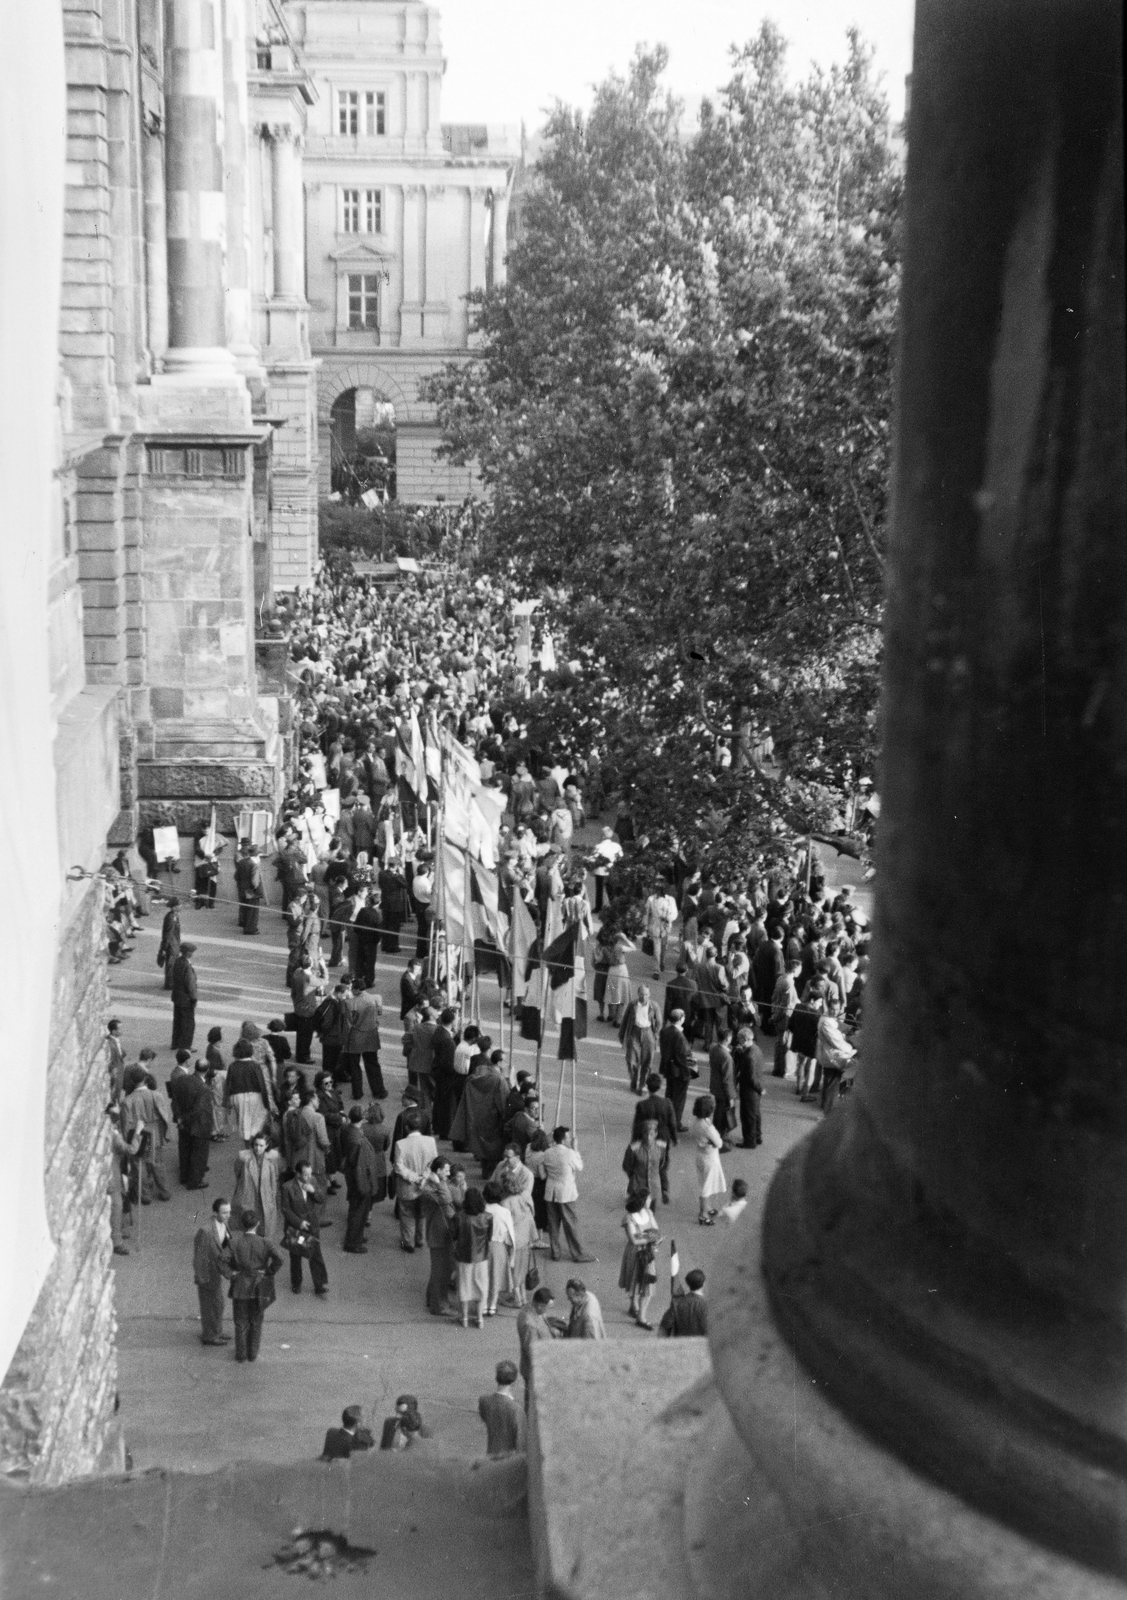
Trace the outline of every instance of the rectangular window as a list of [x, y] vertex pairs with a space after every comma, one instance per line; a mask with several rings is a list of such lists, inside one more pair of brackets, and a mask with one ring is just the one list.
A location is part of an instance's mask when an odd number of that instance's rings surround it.
[[348, 279], [349, 328], [356, 330], [378, 330], [378, 274], [349, 274]]
[[370, 189], [365, 192], [365, 231], [370, 234], [379, 234], [382, 230], [382, 191], [378, 189]]
[[365, 91], [365, 133], [369, 136], [383, 136], [386, 131], [386, 94], [382, 91]]
[[256, 49], [256, 59], [257, 69], [261, 71], [268, 71], [272, 70], [272, 53], [271, 48], [267, 45], [258, 45]]
[[360, 229], [360, 191], [356, 189], [344, 189], [340, 192], [342, 197], [341, 216], [341, 231], [345, 233], [358, 233]]
[[357, 136], [359, 132], [359, 91], [338, 91], [338, 134], [345, 136]]

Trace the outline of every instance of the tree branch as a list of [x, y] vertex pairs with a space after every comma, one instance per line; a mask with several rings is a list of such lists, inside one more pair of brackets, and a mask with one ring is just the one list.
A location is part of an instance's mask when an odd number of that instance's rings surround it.
[[851, 467], [849, 477], [850, 487], [861, 524], [873, 555], [883, 573], [885, 566], [884, 558], [877, 547], [872, 531], [870, 523], [862, 507]]

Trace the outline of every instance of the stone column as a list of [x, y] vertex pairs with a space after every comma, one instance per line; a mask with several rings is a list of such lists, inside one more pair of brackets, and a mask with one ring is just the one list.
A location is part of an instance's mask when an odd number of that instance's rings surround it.
[[166, 373], [183, 374], [201, 382], [212, 382], [234, 372], [234, 360], [226, 345], [226, 317], [224, 299], [224, 265], [226, 202], [224, 193], [222, 32], [219, 0], [165, 0], [166, 82], [166, 173], [169, 299], [169, 345], [165, 360]]
[[494, 191], [492, 235], [492, 286], [497, 287], [505, 282], [505, 260], [507, 252], [507, 223], [509, 207], [509, 193], [507, 189]]
[[300, 132], [289, 124], [272, 124], [267, 130], [271, 141], [272, 171], [274, 298], [304, 301], [304, 239], [300, 152], [302, 142]]
[[164, 137], [159, 117], [146, 115], [143, 123], [142, 140], [145, 251], [146, 313], [148, 344], [154, 368], [162, 363], [168, 344], [168, 296], [164, 153]]
[[404, 186], [402, 222], [403, 229], [402, 264], [403, 279], [401, 313], [401, 343], [416, 343], [422, 337], [422, 318], [423, 302], [422, 275], [424, 260], [421, 237], [423, 220], [422, 206], [423, 190], [417, 185]]
[[443, 343], [447, 337], [449, 311], [447, 277], [447, 219], [445, 186], [427, 186], [425, 218], [425, 280], [424, 335], [428, 342]]
[[474, 186], [470, 192], [470, 290], [484, 289], [486, 285], [486, 228], [487, 216], [486, 201], [489, 191], [483, 186]]
[[253, 334], [250, 277], [250, 230], [248, 180], [249, 136], [247, 66], [246, 0], [224, 0], [223, 68], [224, 72], [224, 153], [226, 208], [226, 338], [239, 367], [245, 373], [260, 373], [261, 366]]
[[[1109, 1595], [1127, 1568], [1127, 1079], [1120, 1010], [1127, 927], [1127, 541], [1121, 36], [1120, 8], [1103, 0], [1042, 0], [1016, 17], [1005, 0], [921, 0], [917, 7], [909, 152], [894, 508], [886, 627], [877, 912], [857, 1089], [778, 1170], [766, 1205], [761, 1268], [787, 1354], [772, 1355], [754, 1260], [739, 1260], [716, 1299], [712, 1350], [726, 1406], [791, 1528], [793, 1562], [822, 1586], [743, 1583], [740, 1594]], [[832, 1540], [810, 1530], [807, 1518], [836, 1527]]]

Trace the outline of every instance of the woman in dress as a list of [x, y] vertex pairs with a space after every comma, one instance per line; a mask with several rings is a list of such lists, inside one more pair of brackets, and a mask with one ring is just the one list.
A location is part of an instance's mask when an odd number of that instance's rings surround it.
[[454, 1248], [461, 1326], [468, 1329], [470, 1305], [476, 1303], [476, 1328], [483, 1329], [483, 1313], [489, 1296], [489, 1250], [493, 1219], [486, 1212], [486, 1203], [481, 1191], [472, 1188], [467, 1190], [458, 1225], [458, 1233]]
[[646, 1315], [656, 1282], [656, 1248], [660, 1240], [660, 1233], [653, 1212], [650, 1194], [633, 1195], [627, 1200], [622, 1225], [626, 1236], [619, 1277], [619, 1286], [628, 1292], [630, 1313], [642, 1329], [649, 1330], [653, 1327]]
[[697, 1097], [693, 1108], [694, 1118], [689, 1131], [689, 1138], [696, 1151], [696, 1168], [700, 1186], [698, 1224], [708, 1226], [713, 1225], [720, 1206], [709, 1206], [713, 1197], [727, 1194], [727, 1185], [720, 1158], [720, 1150], [724, 1141], [712, 1121], [716, 1105], [711, 1095]]
[[546, 1187], [546, 1175], [544, 1170], [543, 1159], [550, 1147], [550, 1140], [546, 1131], [542, 1127], [534, 1134], [525, 1151], [525, 1165], [532, 1171], [534, 1180], [531, 1198], [533, 1202], [535, 1226], [540, 1236], [546, 1235], [548, 1226], [545, 1193]]
[[610, 965], [607, 972], [605, 1002], [608, 1015], [606, 1019], [616, 1030], [621, 1023], [625, 1008], [631, 999], [629, 974], [626, 963], [626, 954], [635, 951], [637, 946], [620, 930], [614, 936]]
[[511, 1296], [513, 1285], [513, 1259], [515, 1251], [515, 1238], [511, 1213], [505, 1205], [502, 1189], [496, 1181], [486, 1182], [482, 1191], [486, 1205], [486, 1213], [492, 1220], [489, 1250], [489, 1281], [488, 1300], [484, 1312], [484, 1316], [495, 1316], [500, 1295]]
[[614, 957], [613, 939], [609, 930], [604, 929], [592, 939], [592, 953], [594, 976], [593, 997], [598, 1007], [597, 1021], [606, 1022], [605, 1005], [608, 973]]

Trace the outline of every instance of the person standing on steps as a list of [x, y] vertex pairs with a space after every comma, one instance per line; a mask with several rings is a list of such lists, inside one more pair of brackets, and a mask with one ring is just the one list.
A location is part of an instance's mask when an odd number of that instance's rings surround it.
[[559, 1125], [553, 1132], [553, 1144], [543, 1154], [541, 1161], [545, 1183], [545, 1199], [551, 1259], [561, 1259], [561, 1232], [572, 1259], [581, 1264], [597, 1259], [584, 1250], [578, 1231], [576, 1174], [583, 1170], [583, 1162], [571, 1131], [566, 1125]]
[[173, 969], [181, 951], [181, 930], [179, 914], [179, 899], [174, 896], [169, 898], [165, 915], [162, 923], [161, 936], [156, 959], [158, 966], [162, 967], [164, 972], [164, 988], [170, 991], [173, 987]]
[[265, 1312], [275, 1299], [274, 1277], [285, 1262], [279, 1248], [259, 1236], [257, 1214], [249, 1209], [243, 1212], [240, 1219], [241, 1231], [231, 1235], [231, 1286], [229, 1294], [232, 1301], [235, 1341], [235, 1359], [239, 1362], [254, 1362], [258, 1356]]
[[232, 1278], [230, 1231], [231, 1205], [222, 1197], [213, 1202], [211, 1219], [195, 1234], [193, 1260], [194, 1274], [200, 1307], [201, 1341], [204, 1345], [219, 1345], [229, 1343], [231, 1338], [223, 1333], [224, 1287]]
[[197, 976], [191, 960], [197, 948], [194, 943], [186, 942], [179, 946], [179, 952], [172, 970], [170, 987], [173, 1010], [173, 1023], [171, 1045], [173, 1049], [191, 1049], [193, 1045], [198, 988]]
[[259, 933], [259, 907], [266, 897], [257, 846], [251, 842], [244, 840], [241, 847], [241, 852], [235, 863], [235, 880], [239, 906], [239, 925], [245, 935], [255, 935]]

